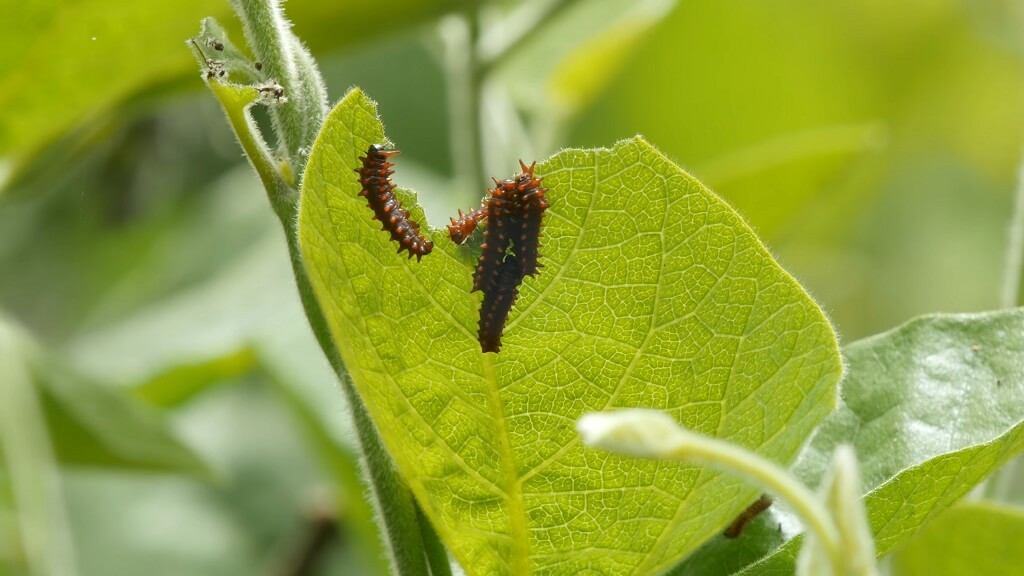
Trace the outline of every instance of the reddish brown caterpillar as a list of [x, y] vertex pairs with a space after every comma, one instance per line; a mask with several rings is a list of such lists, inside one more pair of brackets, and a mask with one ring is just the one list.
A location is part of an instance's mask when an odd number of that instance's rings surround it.
[[535, 276], [540, 266], [538, 249], [543, 215], [548, 206], [545, 189], [540, 186], [542, 179], [534, 177], [535, 162], [528, 167], [520, 160], [522, 172], [511, 180], [494, 180], [495, 188], [489, 190], [482, 209], [473, 211], [449, 225], [449, 233], [454, 241], [459, 233], [470, 234], [478, 222], [486, 218], [486, 228], [480, 256], [474, 276], [473, 291], [482, 290], [485, 296], [480, 311], [479, 340], [483, 352], [499, 352], [501, 344], [500, 340], [508, 314], [518, 295], [518, 288], [526, 275]]
[[772, 505], [773, 500], [768, 494], [762, 494], [760, 498], [752, 504], [740, 514], [724, 532], [723, 535], [729, 539], [734, 539], [740, 536], [747, 525]]
[[410, 259], [414, 254], [418, 260], [432, 251], [433, 243], [420, 234], [419, 224], [409, 218], [409, 213], [402, 206], [394, 192], [396, 187], [391, 181], [393, 163], [388, 160], [398, 154], [399, 150], [387, 150], [377, 144], [370, 144], [365, 156], [360, 157], [363, 166], [354, 170], [359, 174], [359, 181], [362, 187], [359, 195], [367, 198], [367, 205], [374, 211], [374, 219], [382, 222], [382, 230], [390, 232], [391, 238], [399, 243], [398, 253], [407, 249]]
[[456, 244], [463, 244], [475, 230], [480, 221], [483, 220], [486, 214], [484, 208], [475, 208], [464, 214], [460, 209], [458, 219], [451, 218], [451, 223], [448, 227], [449, 235], [450, 239]]
[[547, 190], [540, 187], [541, 180], [533, 177], [536, 162], [528, 167], [521, 161], [522, 172], [512, 180], [494, 180], [496, 188], [488, 190], [489, 196], [484, 202], [484, 208], [487, 228], [484, 233], [484, 242], [481, 246], [482, 251], [474, 277], [473, 291], [485, 290], [497, 280], [499, 266], [510, 249], [516, 256], [522, 274], [515, 283], [520, 283], [525, 275], [534, 276], [538, 271], [539, 244], [541, 221], [548, 204], [545, 194]]

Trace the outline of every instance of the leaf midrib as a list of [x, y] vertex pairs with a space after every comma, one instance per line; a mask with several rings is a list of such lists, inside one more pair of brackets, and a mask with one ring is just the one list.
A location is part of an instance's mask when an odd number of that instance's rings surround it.
[[529, 548], [525, 509], [520, 479], [517, 473], [510, 442], [504, 408], [501, 399], [494, 367], [495, 354], [481, 354], [481, 363], [490, 403], [493, 407], [495, 424], [500, 445], [501, 463], [508, 484], [504, 489], [508, 504], [509, 534], [511, 542], [512, 569], [510, 573], [527, 575], [533, 573], [528, 554]]

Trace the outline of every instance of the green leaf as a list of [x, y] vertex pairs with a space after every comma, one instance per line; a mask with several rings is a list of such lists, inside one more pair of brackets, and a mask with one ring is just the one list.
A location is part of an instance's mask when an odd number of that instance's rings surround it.
[[[30, 154], [85, 118], [101, 118], [106, 111], [146, 89], [160, 84], [169, 86], [195, 72], [183, 42], [193, 34], [200, 19], [210, 14], [234, 24], [227, 1], [219, 0], [159, 0], [142, 3], [89, 0], [74, 2], [33, 2], [30, 6], [15, 0], [0, 0], [0, 13], [11, 16], [0, 39], [0, 110], [0, 153]], [[379, 8], [371, 3], [291, 3], [287, 10], [296, 30], [314, 49], [338, 48], [436, 16], [461, 5], [461, 1], [394, 0], [387, 5], [387, 18], [379, 17]], [[230, 33], [240, 39], [237, 24]], [[198, 90], [202, 84], [197, 80], [191, 85]]]
[[[78, 120], [108, 108], [134, 91], [185, 71], [189, 56], [180, 44], [194, 29], [199, 18], [216, 4], [207, 0], [137, 4], [94, 0], [73, 3], [55, 2], [35, 8], [15, 38], [5, 38], [0, 53], [6, 55], [0, 63], [5, 75], [0, 80], [0, 105], [5, 111], [0, 126], [0, 151], [24, 152], [38, 147]], [[3, 14], [18, 14], [20, 3], [4, 1]]]
[[[639, 137], [610, 149], [565, 151], [537, 165], [551, 203], [544, 225], [543, 274], [525, 281], [506, 328], [501, 354], [482, 354], [476, 336], [480, 294], [469, 293], [477, 248], [455, 246], [440, 233], [432, 233], [435, 251], [419, 263], [401, 257], [366, 207], [353, 171], [369, 144], [386, 142], [374, 105], [360, 90], [352, 90], [331, 113], [314, 146], [303, 185], [298, 229], [304, 264], [340, 352], [397, 465], [449, 549], [470, 574], [574, 574], [586, 569], [604, 573], [651, 573], [671, 565], [724, 526], [757, 495], [733, 479], [686, 465], [636, 461], [585, 450], [574, 433], [574, 422], [583, 412], [641, 405], [664, 410], [688, 428], [731, 440], [781, 462], [790, 462], [810, 432], [831, 409], [841, 366], [834, 334], [820, 310], [794, 280], [781, 269], [741, 219], [729, 207]], [[424, 221], [411, 193], [400, 194], [416, 220]]]
[[64, 466], [111, 467], [192, 474], [207, 476], [209, 472], [200, 458], [189, 448], [174, 436], [169, 427], [157, 414], [121, 390], [101, 386], [48, 366], [45, 371], [40, 370], [39, 381], [41, 401], [57, 458]]
[[[121, 390], [104, 387], [65, 368], [54, 358], [39, 351], [31, 339], [13, 327], [9, 328], [4, 324], [4, 317], [0, 314], [0, 337], [5, 337], [7, 342], [0, 340], [0, 345], [6, 345], [13, 350], [25, 350], [22, 367], [5, 368], [28, 371], [26, 376], [33, 389], [31, 402], [39, 406], [41, 423], [46, 429], [43, 440], [58, 462], [67, 466], [111, 467], [204, 475], [210, 475], [203, 462], [184, 444], [180, 442], [157, 414]], [[12, 430], [0, 430], [0, 436], [12, 436]], [[8, 376], [12, 386], [18, 383], [12, 376]], [[30, 424], [24, 423], [20, 426], [28, 430]]]
[[[338, 442], [328, 427], [327, 422], [299, 391], [296, 383], [288, 382], [272, 368], [268, 368], [265, 372], [271, 385], [294, 420], [305, 438], [308, 448], [317, 458], [325, 474], [331, 481], [336, 492], [335, 497], [338, 517], [344, 519], [348, 530], [364, 562], [375, 569], [375, 573], [384, 574], [388, 573], [387, 555], [383, 549], [383, 543], [374, 524], [374, 513], [370, 502], [364, 495], [364, 486], [361, 480], [357, 453], [344, 444]], [[338, 392], [332, 389], [336, 397]]]
[[223, 381], [243, 374], [254, 368], [257, 357], [251, 348], [241, 346], [238, 350], [202, 361], [174, 366], [136, 387], [134, 391], [134, 396], [149, 404], [162, 407], [175, 406], [188, 401], [211, 386]]
[[1024, 564], [1024, 549], [1019, 545], [1024, 539], [1024, 509], [1005, 507], [985, 502], [972, 502], [950, 508], [940, 516], [903, 549], [894, 556], [894, 573], [900, 576], [926, 575], [931, 576], [957, 576], [967, 574], [996, 575], [1017, 573]]
[[[884, 556], [911, 538], [922, 527], [1024, 447], [1024, 376], [1019, 359], [1024, 350], [1024, 309], [1014, 311], [922, 317], [889, 332], [847, 345], [845, 349], [849, 372], [842, 388], [841, 406], [827, 418], [793, 469], [806, 482], [817, 483], [835, 445], [852, 443], [861, 462], [865, 501], [878, 555]], [[729, 574], [739, 567], [727, 560], [734, 551], [759, 546], [751, 542], [736, 542], [730, 546], [717, 546], [714, 556], [701, 553], [680, 567], [678, 573]], [[795, 538], [773, 552], [741, 573], [748, 574], [792, 574], [798, 542]]]
[[58, 472], [37, 390], [33, 382], [32, 365], [36, 362], [38, 352], [33, 342], [0, 312], [0, 406], [0, 526], [0, 535], [5, 541], [0, 543], [0, 573], [29, 574], [75, 574], [74, 547], [71, 541], [68, 520], [59, 483], [54, 481]]

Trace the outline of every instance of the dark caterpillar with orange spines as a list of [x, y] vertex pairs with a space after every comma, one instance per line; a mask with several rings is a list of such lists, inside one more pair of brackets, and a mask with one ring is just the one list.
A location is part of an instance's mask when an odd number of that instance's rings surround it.
[[449, 237], [456, 244], [463, 244], [474, 231], [480, 222], [486, 215], [484, 208], [475, 208], [464, 214], [460, 209], [458, 219], [450, 218], [451, 223], [448, 227]]
[[522, 279], [520, 263], [515, 255], [511, 255], [499, 265], [497, 282], [489, 289], [485, 291], [480, 310], [480, 318], [478, 324], [478, 338], [481, 345], [482, 352], [500, 352], [501, 338], [508, 315], [518, 296], [518, 289]]
[[521, 263], [521, 275], [535, 276], [542, 265], [538, 263], [542, 218], [549, 204], [545, 194], [547, 190], [540, 187], [541, 179], [534, 178], [533, 173], [536, 166], [535, 162], [528, 167], [520, 159], [520, 164], [523, 171], [516, 179], [517, 190], [520, 192], [521, 212], [518, 219], [519, 228], [511, 231], [512, 248]]
[[511, 180], [494, 180], [496, 188], [488, 190], [489, 197], [484, 201], [484, 213], [487, 228], [484, 233], [484, 242], [481, 246], [482, 251], [474, 277], [473, 291], [484, 290], [496, 280], [498, 267], [510, 250], [516, 255], [521, 275], [517, 282], [527, 275], [534, 276], [539, 268], [539, 240], [543, 214], [549, 205], [545, 195], [547, 190], [540, 186], [542, 180], [534, 177], [535, 163], [528, 167], [520, 160], [523, 171]]
[[512, 228], [517, 227], [514, 214], [515, 209], [513, 196], [515, 191], [514, 180], [494, 180], [496, 188], [488, 190], [488, 195], [483, 204], [485, 226], [484, 241], [481, 245], [481, 254], [478, 260], [478, 265], [474, 273], [472, 291], [487, 290], [497, 281], [499, 268], [511, 246], [511, 238], [509, 234]]
[[480, 310], [479, 339], [483, 352], [498, 352], [502, 333], [508, 314], [518, 295], [518, 288], [526, 275], [535, 276], [539, 268], [539, 241], [543, 215], [549, 204], [544, 193], [548, 191], [541, 187], [541, 179], [534, 177], [535, 163], [528, 167], [520, 160], [522, 172], [511, 180], [494, 180], [495, 188], [488, 190], [488, 195], [483, 204], [482, 215], [474, 215], [475, 210], [453, 222], [448, 231], [452, 235], [454, 226], [457, 232], [471, 231], [481, 219], [487, 221], [482, 250], [474, 276], [473, 291], [482, 291], [485, 296]]
[[390, 232], [391, 238], [399, 243], [398, 253], [407, 249], [410, 258], [415, 255], [418, 261], [425, 255], [430, 254], [434, 243], [421, 235], [419, 225], [409, 217], [408, 211], [404, 209], [393, 191], [397, 188], [391, 181], [390, 176], [395, 172], [391, 169], [394, 165], [389, 159], [398, 154], [399, 150], [386, 150], [382, 145], [370, 144], [365, 156], [360, 157], [363, 166], [354, 170], [359, 174], [359, 181], [362, 187], [359, 195], [367, 198], [367, 204], [374, 212], [374, 219], [382, 222], [382, 230]]

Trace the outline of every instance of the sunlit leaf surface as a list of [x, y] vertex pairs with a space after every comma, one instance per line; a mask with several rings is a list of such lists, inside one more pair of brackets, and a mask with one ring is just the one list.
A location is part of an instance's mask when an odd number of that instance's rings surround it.
[[991, 503], [968, 503], [949, 509], [932, 523], [915, 539], [896, 555], [893, 565], [900, 576], [953, 576], [963, 574], [1015, 574], [1024, 564], [1024, 549], [1020, 544], [1024, 539], [1024, 510], [1019, 508], [1001, 507]]
[[[827, 418], [794, 467], [796, 474], [811, 484], [817, 482], [835, 445], [852, 443], [861, 462], [865, 501], [879, 556], [887, 554], [912, 538], [923, 525], [934, 518], [1012, 456], [1024, 448], [1024, 374], [1019, 359], [1024, 351], [1024, 310], [1006, 312], [924, 317], [895, 330], [847, 345], [844, 350], [848, 363], [848, 378], [843, 382], [840, 407]], [[682, 567], [678, 573], [729, 574], [743, 566], [737, 558], [755, 559], [771, 550], [774, 536], [725, 543], [717, 541]], [[743, 574], [791, 574], [799, 539], [795, 539], [775, 550]], [[782, 517], [769, 524], [774, 531], [776, 521], [787, 527], [796, 525]]]
[[585, 567], [604, 573], [649, 573], [670, 565], [727, 524], [755, 495], [754, 489], [712, 472], [675, 464], [637, 461], [586, 450], [578, 443], [573, 423], [581, 413], [631, 405], [664, 409], [689, 428], [730, 439], [787, 463], [831, 406], [841, 369], [834, 334], [818, 308], [792, 278], [782, 271], [737, 214], [640, 138], [623, 142], [612, 149], [565, 151], [537, 165], [552, 202], [544, 224], [541, 276], [527, 279], [507, 325], [501, 354], [482, 354], [475, 336], [480, 295], [469, 293], [477, 248], [453, 246], [441, 233], [434, 234], [435, 251], [420, 263], [401, 257], [366, 207], [353, 171], [369, 144], [386, 141], [372, 101], [355, 89], [332, 112], [313, 149], [305, 178], [299, 226], [304, 262], [344, 360], [407, 481], [460, 563], [472, 574], [578, 573]]

